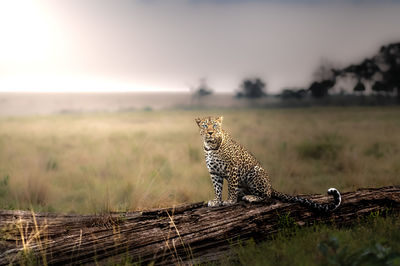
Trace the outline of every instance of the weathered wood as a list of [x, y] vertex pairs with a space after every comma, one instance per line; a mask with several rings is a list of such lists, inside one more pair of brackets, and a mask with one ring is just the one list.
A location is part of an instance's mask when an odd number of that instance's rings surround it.
[[[18, 262], [29, 254], [48, 264], [80, 264], [105, 263], [114, 260], [124, 260], [128, 256], [134, 261], [146, 263], [153, 261], [158, 264], [189, 263], [214, 260], [221, 256], [237, 243], [236, 239], [245, 240], [251, 238], [258, 240], [266, 239], [281, 229], [280, 225], [283, 215], [290, 213], [290, 217], [299, 225], [303, 226], [320, 222], [331, 222], [336, 224], [345, 225], [352, 223], [372, 212], [388, 210], [400, 212], [400, 185], [391, 187], [362, 189], [353, 192], [343, 193], [341, 206], [333, 213], [326, 215], [317, 214], [297, 204], [281, 203], [267, 204], [242, 204], [213, 208], [206, 207], [204, 203], [198, 203], [163, 209], [126, 213], [113, 213], [102, 215], [77, 215], [46, 213], [34, 213], [27, 211], [0, 211], [0, 266]], [[328, 196], [314, 195], [308, 197], [319, 202], [328, 201]]]

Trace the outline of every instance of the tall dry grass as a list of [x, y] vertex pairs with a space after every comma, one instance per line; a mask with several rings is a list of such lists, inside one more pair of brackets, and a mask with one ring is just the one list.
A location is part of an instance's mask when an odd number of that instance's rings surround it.
[[344, 191], [367, 186], [382, 186], [400, 183], [400, 107], [374, 107], [364, 108], [347, 108], [319, 108], [252, 110], [143, 111], [120, 113], [72, 114], [11, 118], [0, 118], [0, 208], [32, 209], [49, 211], [86, 213], [113, 210], [130, 210], [170, 205], [193, 201], [204, 201], [213, 197], [213, 191], [203, 157], [202, 144], [194, 119], [197, 116], [213, 114], [224, 115], [224, 127], [236, 139], [248, 148], [269, 172], [275, 188], [287, 193], [323, 193], [332, 186]]

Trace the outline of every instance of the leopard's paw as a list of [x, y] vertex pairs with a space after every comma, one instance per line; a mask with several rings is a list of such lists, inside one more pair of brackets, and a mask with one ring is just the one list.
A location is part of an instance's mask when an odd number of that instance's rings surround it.
[[254, 203], [263, 201], [263, 198], [262, 198], [258, 196], [250, 195], [246, 195], [242, 197], [242, 200], [249, 203]]
[[216, 199], [212, 200], [211, 199], [208, 203], [208, 207], [214, 207], [221, 206], [222, 204], [222, 202]]
[[228, 206], [232, 205], [236, 203], [237, 202], [232, 200], [228, 200], [226, 201], [225, 201], [221, 204], [224, 206]]

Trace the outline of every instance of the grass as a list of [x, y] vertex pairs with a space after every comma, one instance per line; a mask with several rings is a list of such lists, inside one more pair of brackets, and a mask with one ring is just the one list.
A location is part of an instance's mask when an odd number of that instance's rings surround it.
[[252, 241], [240, 244], [236, 247], [233, 247], [233, 254], [230, 258], [221, 261], [221, 265], [355, 265], [400, 265], [400, 220], [398, 216], [390, 216], [385, 218], [383, 217], [371, 218], [354, 227], [348, 228], [336, 228], [331, 226], [321, 225], [300, 229], [295, 227], [290, 230], [284, 230], [271, 240], [256, 244]]
[[[19, 265], [47, 265], [47, 258], [46, 253], [48, 246], [49, 242], [48, 233], [48, 225], [46, 220], [43, 224], [38, 224], [33, 211], [32, 212], [33, 224], [29, 225], [30, 222], [24, 220], [20, 218], [13, 223], [11, 223], [4, 227], [0, 229], [0, 245], [2, 244], [2, 240], [7, 239], [11, 232], [17, 232], [18, 237], [15, 239], [17, 247], [21, 247], [19, 251], [14, 257], [9, 257], [10, 261], [10, 265], [18, 264]], [[32, 249], [33, 245], [38, 251], [36, 254]]]
[[348, 191], [361, 187], [400, 184], [400, 107], [340, 107], [314, 108], [292, 109], [193, 110], [143, 111], [108, 113], [68, 114], [22, 117], [0, 117], [0, 209], [31, 209], [39, 211], [86, 213], [133, 210], [171, 205], [188, 202], [205, 201], [213, 197], [213, 191], [203, 157], [202, 144], [194, 117], [212, 114], [224, 115], [224, 128], [257, 157], [270, 174], [274, 188], [287, 193], [324, 193], [330, 187], [336, 187], [342, 191]]
[[296, 148], [300, 158], [309, 159], [323, 160], [335, 161], [338, 157], [344, 146], [344, 141], [336, 134], [323, 134], [315, 136], [315, 139], [305, 141], [299, 144], [300, 145]]

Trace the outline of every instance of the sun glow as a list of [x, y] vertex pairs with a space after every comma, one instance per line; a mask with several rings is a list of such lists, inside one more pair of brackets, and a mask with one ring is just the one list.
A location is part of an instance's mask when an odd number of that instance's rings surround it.
[[88, 49], [97, 56], [97, 51], [86, 47], [97, 43], [85, 43], [87, 37], [90, 32], [81, 29], [84, 27], [72, 18], [72, 14], [51, 2], [43, 0], [13, 0], [11, 1], [0, 1], [0, 58], [1, 62], [0, 69], [0, 92], [117, 92], [140, 91], [156, 91], [165, 90], [165, 88], [154, 87], [137, 82], [133, 83], [110, 75], [102, 75], [96, 72], [96, 64], [86, 59]]
[[17, 68], [30, 66], [34, 64], [41, 68], [51, 57], [55, 55], [62, 45], [62, 42], [57, 26], [49, 15], [39, 1], [24, 1], [15, 0], [11, 1], [0, 1], [0, 31], [2, 36], [0, 44], [0, 58], [4, 61], [12, 68]]
[[0, 58], [6, 69], [0, 69], [0, 91], [12, 91], [51, 90], [51, 86], [55, 84], [63, 84], [63, 80], [57, 80], [54, 71], [63, 63], [63, 59], [66, 55], [65, 50], [68, 38], [68, 32], [64, 31], [61, 26], [46, 8], [43, 1], [24, 0], [0, 1], [0, 31], [1, 35], [0, 50]]

